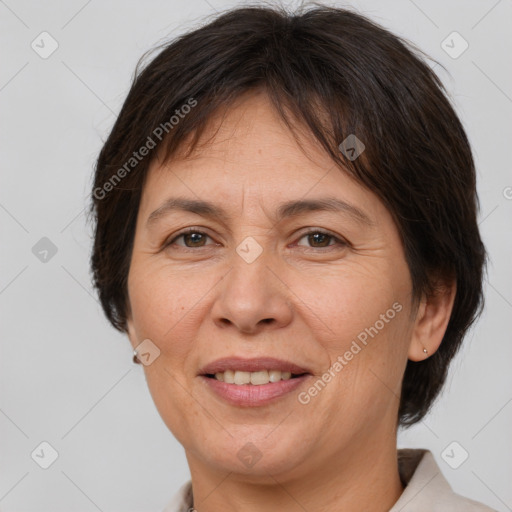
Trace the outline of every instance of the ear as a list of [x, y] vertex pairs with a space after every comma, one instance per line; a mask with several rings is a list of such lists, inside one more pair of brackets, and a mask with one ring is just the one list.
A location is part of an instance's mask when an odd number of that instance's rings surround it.
[[139, 344], [135, 329], [131, 315], [127, 318], [126, 324], [127, 330], [127, 334], [128, 336], [133, 349], [135, 349]]
[[[415, 361], [420, 361], [425, 359], [437, 351], [442, 341], [452, 312], [456, 291], [456, 283], [454, 279], [453, 280], [439, 282], [434, 291], [430, 295], [423, 294], [419, 305], [414, 324], [412, 337], [408, 353], [408, 359]], [[426, 354], [423, 349], [427, 350]]]

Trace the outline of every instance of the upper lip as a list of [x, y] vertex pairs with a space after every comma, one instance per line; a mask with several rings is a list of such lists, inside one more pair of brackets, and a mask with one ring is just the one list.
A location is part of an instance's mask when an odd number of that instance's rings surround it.
[[228, 357], [215, 360], [199, 370], [199, 375], [205, 375], [209, 374], [222, 373], [228, 370], [236, 370], [250, 372], [255, 372], [265, 370], [275, 370], [292, 373], [298, 375], [306, 373], [310, 373], [308, 369], [299, 366], [289, 361], [268, 357], [247, 358], [239, 357]]

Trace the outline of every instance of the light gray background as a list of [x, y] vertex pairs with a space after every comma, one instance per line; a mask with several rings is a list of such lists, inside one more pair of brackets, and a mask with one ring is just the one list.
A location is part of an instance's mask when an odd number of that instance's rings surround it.
[[[142, 366], [132, 364], [129, 340], [109, 327], [92, 290], [89, 275], [91, 232], [84, 214], [90, 188], [93, 164], [128, 91], [135, 65], [142, 53], [162, 41], [192, 28], [205, 16], [238, 4], [224, 0], [108, 1], [38, 1], [0, 0], [0, 42], [1, 168], [0, 209], [2, 262], [0, 280], [1, 334], [0, 373], [0, 509], [4, 511], [160, 511], [189, 475], [184, 452], [160, 419], [146, 386]], [[510, 0], [461, 1], [427, 0], [365, 1], [349, 5], [412, 41], [448, 68], [450, 76], [435, 66], [452, 95], [473, 146], [478, 170], [481, 204], [480, 227], [491, 258], [485, 289], [487, 308], [453, 364], [447, 386], [430, 417], [399, 436], [399, 446], [429, 447], [455, 491], [503, 511], [512, 510], [512, 390], [510, 318], [512, 314], [511, 233], [512, 203], [510, 156], [512, 99], [511, 46], [512, 4]], [[30, 454], [45, 440], [57, 450], [59, 457], [46, 471], [36, 464]], [[60, 46], [48, 59], [42, 59], [30, 46], [42, 31], [48, 31]], [[470, 45], [458, 59], [452, 59], [440, 45], [452, 31], [458, 31]], [[470, 456], [458, 469], [451, 469], [442, 456], [443, 450], [455, 440]], [[58, 252], [44, 264], [32, 253], [33, 246], [44, 236], [56, 245]]]

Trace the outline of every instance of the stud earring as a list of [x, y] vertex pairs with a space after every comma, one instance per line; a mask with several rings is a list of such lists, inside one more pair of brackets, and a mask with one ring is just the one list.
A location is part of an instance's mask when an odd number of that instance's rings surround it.
[[423, 348], [423, 352], [426, 354], [428, 354], [428, 350], [425, 348]]

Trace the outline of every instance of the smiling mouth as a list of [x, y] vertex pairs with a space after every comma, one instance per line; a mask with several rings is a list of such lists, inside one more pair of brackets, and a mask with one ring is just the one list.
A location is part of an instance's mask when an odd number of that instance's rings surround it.
[[209, 373], [203, 373], [199, 375], [206, 388], [229, 405], [242, 408], [266, 406], [286, 397], [301, 386], [306, 385], [307, 380], [313, 375], [307, 372], [292, 374], [288, 372], [277, 370], [260, 370], [253, 372], [226, 370], [215, 374]]
[[282, 380], [289, 380], [300, 377], [304, 375], [310, 375], [307, 373], [293, 373], [285, 371], [275, 370], [264, 370], [253, 372], [234, 370], [226, 370], [226, 371], [213, 374], [204, 374], [204, 376], [227, 384], [240, 385], [252, 385], [256, 386], [269, 384], [278, 382]]

